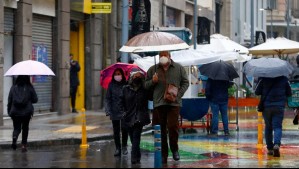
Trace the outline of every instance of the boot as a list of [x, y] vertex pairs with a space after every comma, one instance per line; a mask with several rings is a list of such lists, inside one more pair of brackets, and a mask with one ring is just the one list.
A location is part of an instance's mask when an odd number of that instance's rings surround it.
[[23, 143], [22, 147], [22, 151], [23, 153], [27, 152], [27, 145], [24, 145]]
[[17, 139], [15, 138], [14, 137], [12, 143], [11, 148], [14, 150], [18, 149], [17, 148]]
[[119, 148], [118, 147], [115, 151], [114, 156], [116, 157], [121, 155], [121, 149]]
[[122, 148], [122, 153], [123, 155], [127, 155], [128, 153], [127, 147], [126, 146]]

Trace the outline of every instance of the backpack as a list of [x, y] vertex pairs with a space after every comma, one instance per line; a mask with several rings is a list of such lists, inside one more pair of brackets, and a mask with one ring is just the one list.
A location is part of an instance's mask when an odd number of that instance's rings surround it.
[[16, 85], [13, 92], [13, 102], [12, 100], [13, 105], [17, 108], [22, 108], [26, 107], [29, 101], [30, 97], [30, 92], [28, 88], [26, 87], [28, 86], [18, 86]]

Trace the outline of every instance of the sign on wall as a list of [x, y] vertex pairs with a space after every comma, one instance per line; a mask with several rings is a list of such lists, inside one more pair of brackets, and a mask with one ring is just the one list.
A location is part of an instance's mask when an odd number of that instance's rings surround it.
[[[47, 47], [44, 45], [38, 44], [34, 44], [32, 48], [32, 60], [38, 61], [43, 63], [47, 65], [48, 65], [48, 58]], [[38, 82], [43, 83], [41, 82], [46, 82], [47, 79], [46, 76], [35, 76], [32, 78], [33, 82]]]

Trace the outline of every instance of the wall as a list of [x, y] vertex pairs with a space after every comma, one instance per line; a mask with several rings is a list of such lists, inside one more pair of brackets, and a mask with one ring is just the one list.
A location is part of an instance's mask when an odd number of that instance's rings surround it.
[[[38, 14], [44, 15], [51, 16], [55, 17], [55, 0], [32, 0], [32, 7], [33, 13]], [[17, 6], [17, 1], [13, 0], [3, 0], [4, 2], [4, 6], [6, 7], [15, 8], [16, 10]]]

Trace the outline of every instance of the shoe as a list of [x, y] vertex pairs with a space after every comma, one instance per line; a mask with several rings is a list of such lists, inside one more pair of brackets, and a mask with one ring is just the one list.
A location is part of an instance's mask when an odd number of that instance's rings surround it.
[[180, 157], [179, 152], [174, 152], [173, 154], [173, 158], [175, 161], [179, 161], [180, 159]]
[[23, 153], [27, 152], [27, 146], [26, 145], [22, 145], [22, 151]]
[[280, 150], [278, 149], [280, 149], [279, 145], [276, 144], [273, 149], [273, 157], [280, 157]]
[[136, 164], [141, 164], [140, 161], [141, 160], [133, 159], [131, 160], [131, 164], [135, 165]]
[[11, 146], [12, 149], [15, 150], [17, 149], [17, 145], [13, 143]]
[[216, 133], [209, 133], [208, 136], [211, 137], [218, 137], [218, 134]]
[[230, 136], [230, 133], [229, 132], [225, 132], [224, 136], [225, 135], [226, 136]]
[[73, 108], [72, 113], [78, 113], [76, 109], [74, 109]]
[[272, 156], [274, 155], [274, 151], [272, 150], [268, 150], [268, 151], [267, 155]]
[[120, 149], [116, 149], [114, 155], [116, 157], [121, 155], [121, 150]]
[[128, 153], [127, 147], [123, 147], [122, 149], [122, 153], [123, 155], [127, 155]]

